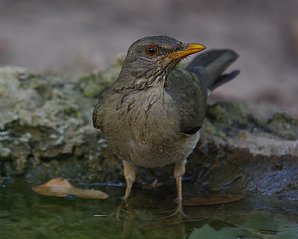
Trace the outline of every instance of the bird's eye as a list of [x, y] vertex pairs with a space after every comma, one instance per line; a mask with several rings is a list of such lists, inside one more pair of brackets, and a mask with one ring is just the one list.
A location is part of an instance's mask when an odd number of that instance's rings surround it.
[[156, 56], [158, 54], [158, 50], [157, 46], [153, 45], [148, 45], [150, 46], [147, 46], [146, 50], [146, 54], [149, 56]]

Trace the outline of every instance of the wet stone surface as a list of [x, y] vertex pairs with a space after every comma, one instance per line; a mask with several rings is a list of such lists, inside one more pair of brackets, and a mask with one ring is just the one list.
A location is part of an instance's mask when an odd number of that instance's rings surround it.
[[[57, 77], [38, 75], [32, 74], [21, 68], [9, 67], [0, 68], [0, 173], [0, 185], [6, 185], [21, 177], [31, 184], [38, 184], [55, 177], [65, 177], [75, 184], [86, 185], [101, 183], [122, 182], [122, 164], [114, 158], [101, 134], [92, 127], [91, 118], [92, 110], [101, 91], [117, 77], [122, 63], [121, 57], [113, 65], [103, 72], [97, 72], [76, 80]], [[292, 200], [298, 200], [298, 119], [277, 110], [270, 110], [265, 106], [259, 106], [236, 102], [225, 102], [219, 101], [209, 105], [207, 116], [201, 131], [201, 139], [195, 151], [189, 158], [184, 182], [192, 186], [194, 194], [207, 194], [214, 191], [219, 192], [235, 192], [256, 193], [264, 195], [273, 195]], [[151, 170], [138, 169], [138, 185], [150, 182], [157, 178], [161, 181], [173, 183], [172, 172], [172, 166], [161, 169]]]

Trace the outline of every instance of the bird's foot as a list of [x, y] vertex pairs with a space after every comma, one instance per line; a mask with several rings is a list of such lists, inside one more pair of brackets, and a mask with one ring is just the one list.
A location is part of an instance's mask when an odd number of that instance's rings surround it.
[[160, 220], [163, 220], [173, 218], [180, 220], [184, 219], [188, 219], [187, 215], [184, 213], [182, 205], [182, 202], [178, 202], [178, 205], [176, 209], [168, 211], [161, 212], [162, 214], [166, 213], [166, 214], [170, 213], [170, 215], [166, 216], [161, 218]]
[[120, 203], [120, 204], [117, 208], [115, 212], [115, 216], [116, 220], [120, 221], [124, 214], [124, 217], [128, 216], [126, 215], [132, 212], [132, 210], [129, 205], [127, 201], [128, 200], [125, 200]]

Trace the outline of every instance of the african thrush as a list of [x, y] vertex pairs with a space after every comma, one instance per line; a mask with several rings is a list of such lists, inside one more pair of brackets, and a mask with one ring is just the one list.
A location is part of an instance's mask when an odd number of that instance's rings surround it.
[[229, 65], [237, 59], [237, 54], [231, 50], [214, 50], [208, 51], [198, 56], [184, 69], [175, 67], [181, 60], [189, 55], [202, 51], [206, 48], [200, 44], [185, 44], [173, 38], [165, 36], [150, 36], [136, 41], [130, 46], [121, 71], [113, 85], [102, 93], [93, 113], [93, 126], [102, 131], [115, 155], [123, 161], [126, 184], [125, 199], [129, 197], [136, 176], [135, 167], [143, 167], [147, 168], [162, 167], [169, 164], [175, 164], [174, 173], [176, 180], [178, 196], [178, 212], [182, 212], [182, 177], [185, 172], [186, 159], [193, 150], [199, 140], [201, 127], [205, 118], [207, 106], [207, 97], [212, 90], [234, 78], [240, 71], [234, 71], [228, 74], [222, 74]]

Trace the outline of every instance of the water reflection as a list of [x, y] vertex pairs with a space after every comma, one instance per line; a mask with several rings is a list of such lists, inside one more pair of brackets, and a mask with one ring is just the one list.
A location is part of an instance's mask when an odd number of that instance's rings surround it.
[[32, 192], [29, 185], [20, 182], [5, 188], [0, 189], [0, 239], [13, 238], [172, 238], [183, 239], [230, 238], [252, 238], [293, 239], [298, 235], [298, 207], [297, 202], [282, 201], [260, 197], [250, 197], [240, 201], [224, 205], [201, 207], [185, 207], [187, 217], [180, 220], [174, 217], [164, 218], [166, 214], [160, 213], [176, 207], [174, 201], [167, 199], [172, 197], [170, 191], [166, 198], [163, 189], [148, 192], [143, 190], [137, 190], [128, 205], [123, 205], [120, 196], [123, 190], [118, 188], [105, 188], [104, 190], [115, 197], [104, 201], [75, 199], [71, 198], [59, 198], [40, 196]]

